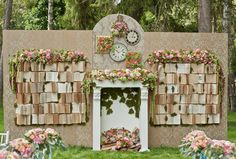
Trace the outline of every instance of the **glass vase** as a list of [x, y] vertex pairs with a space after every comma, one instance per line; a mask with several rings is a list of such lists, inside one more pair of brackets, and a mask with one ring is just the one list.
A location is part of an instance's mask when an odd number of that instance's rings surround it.
[[200, 153], [200, 155], [198, 156], [193, 156], [192, 159], [207, 159], [207, 158], [204, 153]]
[[201, 159], [207, 159], [207, 158], [204, 153], [201, 153], [200, 158]]

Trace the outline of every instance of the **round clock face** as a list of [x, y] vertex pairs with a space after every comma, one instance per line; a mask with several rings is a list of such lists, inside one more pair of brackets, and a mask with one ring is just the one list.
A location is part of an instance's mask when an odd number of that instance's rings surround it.
[[131, 45], [135, 45], [139, 42], [140, 38], [140, 37], [139, 33], [135, 30], [129, 30], [126, 35], [126, 42]]
[[119, 62], [125, 60], [126, 56], [126, 55], [128, 51], [127, 47], [123, 44], [121, 43], [115, 43], [113, 46], [113, 47], [110, 53], [110, 57], [115, 61]]

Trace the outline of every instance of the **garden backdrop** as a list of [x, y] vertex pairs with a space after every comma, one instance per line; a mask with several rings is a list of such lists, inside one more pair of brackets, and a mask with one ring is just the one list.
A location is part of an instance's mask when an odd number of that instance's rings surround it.
[[[0, 0], [0, 5], [1, 29], [22, 30], [87, 30], [91, 30], [99, 20], [109, 14], [120, 13], [128, 15], [132, 17], [140, 23], [144, 31], [153, 32], [206, 32], [219, 33], [223, 32], [228, 33], [229, 59], [229, 84], [228, 125], [228, 139], [236, 144], [236, 112], [236, 98], [235, 80], [236, 70], [236, 38], [235, 34], [236, 28], [236, 0], [167, 0], [147, 0], [143, 1], [131, 0], [49, 0]], [[53, 154], [59, 158], [97, 158], [182, 158], [178, 150], [174, 148], [161, 148], [151, 149], [151, 153], [139, 153], [127, 152], [123, 153], [117, 152], [92, 152], [90, 148], [75, 147], [71, 147], [64, 151], [58, 151]], [[3, 107], [1, 103], [0, 108], [0, 132], [4, 131], [3, 124]], [[2, 72], [0, 80], [1, 85], [0, 90], [0, 95], [2, 95]], [[0, 36], [0, 48], [2, 45], [2, 36]]]

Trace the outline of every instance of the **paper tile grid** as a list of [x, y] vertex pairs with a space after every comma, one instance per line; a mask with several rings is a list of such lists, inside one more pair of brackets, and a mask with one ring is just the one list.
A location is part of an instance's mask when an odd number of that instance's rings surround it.
[[86, 110], [85, 97], [81, 85], [84, 78], [85, 72], [85, 61], [77, 63], [60, 63], [46, 64], [30, 63], [26, 62], [22, 64], [17, 72], [16, 83], [17, 83], [16, 102], [16, 125], [32, 125], [55, 124], [80, 124], [85, 123], [86, 114]]
[[184, 124], [188, 125], [199, 124], [220, 124], [220, 102], [221, 98], [219, 94], [219, 76], [216, 69], [216, 65], [192, 64], [186, 63], [182, 64], [170, 63], [160, 64], [157, 66], [158, 74], [158, 91], [156, 97], [154, 115], [155, 113], [154, 121], [154, 125], [179, 125]]

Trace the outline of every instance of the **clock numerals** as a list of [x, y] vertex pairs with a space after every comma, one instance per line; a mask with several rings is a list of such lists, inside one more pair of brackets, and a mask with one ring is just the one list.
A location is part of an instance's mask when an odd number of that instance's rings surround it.
[[110, 53], [110, 57], [115, 61], [119, 62], [125, 60], [126, 56], [126, 55], [128, 51], [125, 45], [121, 43], [116, 43], [114, 44], [114, 48]]
[[127, 34], [126, 35], [126, 42], [131, 45], [135, 45], [139, 42], [140, 38], [140, 37], [139, 33], [135, 30], [129, 30]]

